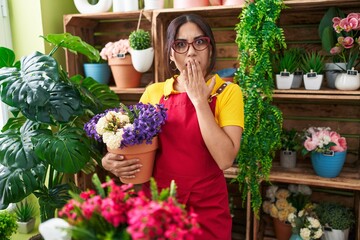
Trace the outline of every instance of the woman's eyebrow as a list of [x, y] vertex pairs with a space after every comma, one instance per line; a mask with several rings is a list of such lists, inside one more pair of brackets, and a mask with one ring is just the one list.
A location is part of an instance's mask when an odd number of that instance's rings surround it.
[[[178, 38], [176, 39], [174, 40], [176, 41], [187, 41], [187, 39]], [[200, 35], [195, 37], [194, 36], [194, 40], [205, 36], [206, 35]]]

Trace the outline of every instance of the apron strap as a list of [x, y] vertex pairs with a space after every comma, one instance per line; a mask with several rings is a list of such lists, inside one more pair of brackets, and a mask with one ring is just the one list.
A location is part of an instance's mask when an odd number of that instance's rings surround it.
[[222, 84], [217, 90], [214, 94], [210, 95], [208, 101], [211, 102], [213, 98], [214, 97], [218, 95], [222, 92], [223, 92], [224, 89], [230, 84], [232, 83], [230, 82], [226, 82]]

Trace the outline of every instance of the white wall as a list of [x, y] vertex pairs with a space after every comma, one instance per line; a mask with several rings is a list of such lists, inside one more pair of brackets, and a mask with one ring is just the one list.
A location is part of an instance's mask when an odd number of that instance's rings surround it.
[[[0, 0], [0, 46], [6, 47], [8, 48], [12, 48], [12, 43], [10, 25], [9, 14], [8, 9], [7, 0]], [[6, 105], [4, 104], [0, 101], [0, 130], [6, 122], [9, 116], [9, 114]]]

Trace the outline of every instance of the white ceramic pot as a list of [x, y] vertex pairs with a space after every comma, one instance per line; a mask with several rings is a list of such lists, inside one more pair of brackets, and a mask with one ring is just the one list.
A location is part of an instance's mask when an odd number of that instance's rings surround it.
[[335, 89], [335, 80], [338, 74], [345, 71], [346, 67], [346, 63], [326, 63], [325, 66], [324, 71], [325, 69], [325, 75], [327, 86], [330, 88]]
[[88, 2], [88, 0], [74, 0], [75, 7], [76, 7], [79, 12], [83, 14], [92, 13], [98, 13], [105, 12], [109, 11], [112, 5], [112, 0], [99, 0], [98, 3], [93, 5]]
[[323, 75], [321, 74], [317, 74], [316, 77], [309, 77], [308, 74], [303, 74], [304, 82], [305, 89], [310, 90], [318, 90], [322, 87], [321, 86], [323, 79]]
[[296, 152], [294, 151], [287, 151], [284, 150], [280, 151], [280, 166], [281, 166], [285, 168], [295, 168], [296, 166]]
[[132, 49], [130, 53], [131, 55], [132, 63], [136, 71], [140, 72], [141, 73], [148, 71], [152, 65], [154, 57], [154, 50], [152, 47], [147, 49], [141, 50], [134, 50]]
[[113, 12], [124, 12], [125, 10], [125, 1], [127, 0], [113, 0]]
[[135, 11], [139, 10], [139, 5], [138, 0], [125, 0], [124, 9], [125, 12], [130, 11]]
[[350, 229], [340, 230], [325, 228], [322, 235], [321, 240], [348, 240], [349, 230]]
[[355, 90], [359, 89], [360, 85], [360, 76], [358, 72], [356, 75], [350, 75], [346, 73], [339, 73], [336, 77], [335, 81], [335, 85], [336, 89], [341, 90], [349, 90], [347, 91]]
[[144, 0], [144, 9], [147, 10], [156, 9], [160, 9], [164, 8], [164, 0]]
[[18, 232], [24, 234], [30, 233], [34, 228], [35, 226], [35, 218], [31, 218], [28, 222], [19, 222], [19, 221], [17, 222], [18, 228]]
[[290, 89], [292, 85], [294, 76], [295, 75], [291, 74], [288, 76], [282, 76], [279, 74], [277, 74], [276, 77], [276, 81], [277, 89]]
[[197, 1], [191, 0], [174, 0], [173, 4], [174, 6], [174, 8], [185, 8], [200, 7], [209, 6], [209, 0], [195, 0]]

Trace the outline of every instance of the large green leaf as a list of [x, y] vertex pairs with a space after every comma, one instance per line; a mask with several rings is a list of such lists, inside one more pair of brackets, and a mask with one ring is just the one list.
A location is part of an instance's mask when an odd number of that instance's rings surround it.
[[13, 51], [10, 49], [4, 47], [0, 47], [0, 68], [5, 67], [12, 67], [14, 64], [15, 59], [15, 55]]
[[56, 60], [51, 57], [38, 52], [35, 53], [21, 59], [21, 69], [11, 68], [4, 68], [0, 69], [0, 73], [1, 97], [2, 101], [11, 106], [19, 109], [23, 115], [32, 120], [47, 123], [53, 123], [54, 121], [65, 122], [69, 121], [70, 117], [81, 112], [80, 96], [76, 89], [69, 85], [59, 80], [58, 66]]
[[36, 154], [43, 160], [48, 162], [53, 168], [60, 172], [69, 173], [75, 173], [81, 170], [90, 159], [90, 149], [91, 147], [89, 139], [85, 135], [84, 130], [77, 128], [73, 128], [69, 127], [62, 130], [54, 134], [50, 131], [43, 132], [35, 137], [33, 139]]
[[74, 36], [68, 33], [63, 33], [59, 34], [50, 34], [42, 37], [46, 40], [46, 41], [54, 45], [65, 48], [74, 53], [80, 53], [84, 55], [91, 61], [93, 61], [98, 62], [100, 59], [100, 55], [98, 50], [92, 46], [85, 42], [79, 37], [78, 36]]

